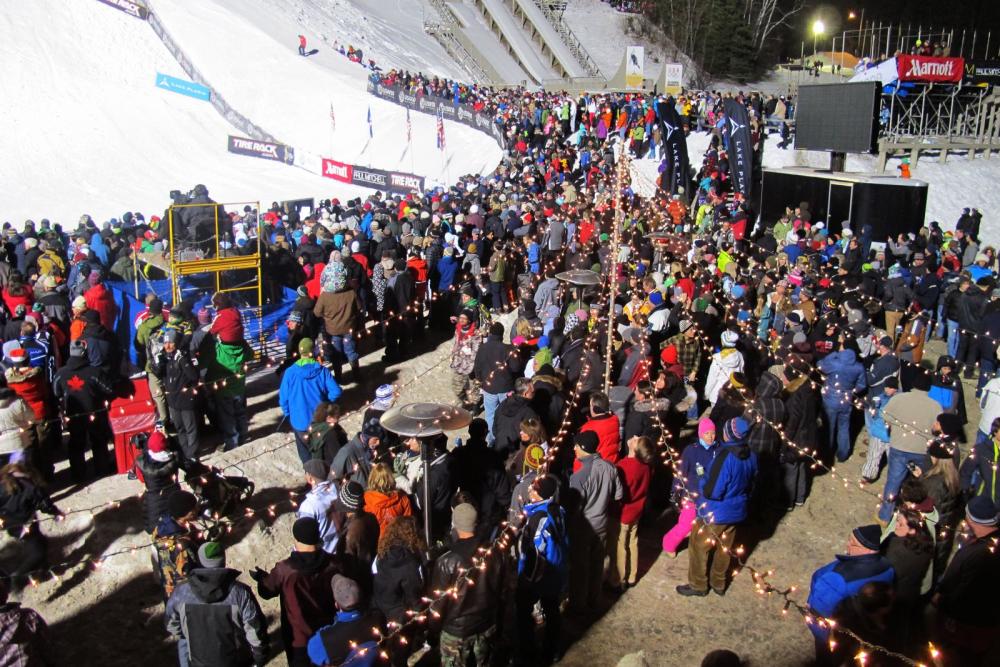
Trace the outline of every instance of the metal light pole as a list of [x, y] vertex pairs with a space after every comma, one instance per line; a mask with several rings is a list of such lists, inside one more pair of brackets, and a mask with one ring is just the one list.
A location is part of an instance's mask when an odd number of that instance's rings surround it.
[[616, 166], [615, 189], [615, 203], [614, 228], [612, 233], [611, 264], [610, 276], [611, 284], [608, 308], [607, 339], [605, 365], [604, 391], [606, 395], [609, 391], [611, 382], [613, 342], [613, 328], [615, 317], [615, 300], [617, 296], [618, 288], [617, 272], [618, 266], [618, 256], [624, 217], [623, 193], [625, 182], [625, 175], [628, 168], [628, 155], [625, 143], [621, 142], [621, 152]]

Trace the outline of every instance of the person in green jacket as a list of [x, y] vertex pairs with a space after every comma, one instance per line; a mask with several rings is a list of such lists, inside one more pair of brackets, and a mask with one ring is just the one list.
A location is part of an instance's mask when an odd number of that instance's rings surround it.
[[229, 344], [216, 340], [214, 347], [214, 357], [209, 362], [206, 383], [213, 393], [219, 429], [222, 433], [225, 451], [233, 449], [246, 441], [248, 432], [248, 418], [246, 410], [245, 383], [246, 370], [245, 365], [252, 359], [252, 351], [244, 340], [236, 344]]
[[162, 385], [159, 379], [153, 371], [152, 366], [162, 346], [161, 335], [165, 321], [163, 315], [163, 303], [159, 298], [154, 297], [147, 302], [149, 316], [140, 323], [137, 329], [134, 344], [138, 366], [146, 372], [148, 380], [150, 393], [155, 405], [159, 419], [164, 420], [168, 419], [168, 411]]

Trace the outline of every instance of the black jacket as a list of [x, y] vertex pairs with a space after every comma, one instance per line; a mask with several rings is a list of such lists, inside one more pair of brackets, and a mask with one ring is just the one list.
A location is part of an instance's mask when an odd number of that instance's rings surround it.
[[561, 392], [563, 385], [562, 379], [553, 375], [540, 375], [536, 374], [532, 379], [534, 387], [534, 394], [531, 401], [531, 407], [541, 420], [546, 429], [547, 433], [555, 433], [562, 421], [565, 404], [565, 400]]
[[421, 560], [419, 555], [401, 547], [391, 547], [386, 554], [377, 558], [377, 571], [374, 577], [372, 604], [383, 613], [388, 621], [403, 623], [410, 620], [405, 611], [419, 607], [424, 588], [424, 579]]
[[987, 297], [985, 292], [976, 286], [970, 286], [958, 302], [959, 323], [962, 328], [971, 331], [977, 331], [986, 306]]
[[[784, 431], [787, 438], [801, 448], [812, 450], [817, 446], [817, 410], [819, 402], [816, 392], [807, 380], [801, 378], [786, 387], [787, 397], [784, 402], [787, 420]], [[800, 453], [786, 444], [781, 454], [784, 460], [794, 460], [801, 457]]]
[[499, 405], [494, 416], [493, 433], [495, 439], [494, 448], [501, 456], [505, 457], [514, 452], [520, 447], [520, 425], [523, 420], [529, 418], [539, 418], [532, 408], [529, 400], [516, 394], [510, 396]]
[[166, 401], [169, 407], [178, 410], [190, 410], [194, 408], [197, 393], [196, 389], [199, 378], [198, 368], [186, 353], [178, 349], [172, 354], [161, 352], [155, 362], [154, 372], [160, 379], [162, 383]]
[[85, 357], [71, 357], [63, 368], [56, 373], [54, 384], [54, 391], [56, 398], [61, 399], [65, 415], [70, 416], [94, 412], [104, 407], [104, 401], [113, 394], [113, 388], [101, 368], [91, 366]]
[[[753, 402], [752, 415], [754, 419], [748, 442], [750, 449], [759, 455], [773, 456], [778, 453], [781, 442], [780, 436], [773, 426], [782, 427], [786, 417], [786, 407], [780, 398], [781, 388], [781, 382], [772, 373], [764, 372], [758, 381], [756, 397]], [[761, 417], [761, 421], [756, 421], [757, 417]]]
[[[486, 561], [488, 567], [484, 570], [472, 567], [478, 563], [480, 542], [474, 538], [456, 540], [449, 550], [439, 557], [435, 565], [431, 581], [431, 590], [445, 590], [457, 584], [459, 589], [457, 599], [447, 596], [433, 608], [441, 614], [440, 629], [454, 636], [463, 638], [486, 631], [497, 623], [500, 611], [500, 599], [504, 581], [505, 559], [500, 551], [494, 551], [492, 556]], [[464, 581], [464, 576], [459, 574], [460, 569], [468, 571], [471, 567], [473, 571], [468, 575], [475, 578], [475, 586], [468, 586]]]
[[159, 462], [150, 458], [148, 452], [144, 451], [136, 459], [136, 465], [141, 471], [146, 490], [143, 495], [144, 525], [146, 532], [151, 534], [156, 526], [160, 517], [168, 510], [167, 499], [175, 490], [179, 490], [178, 478], [178, 462], [176, 456], [172, 456], [165, 462]]
[[513, 390], [514, 380], [514, 374], [522, 372], [521, 363], [515, 349], [502, 341], [502, 336], [489, 335], [479, 348], [474, 364], [473, 377], [480, 382], [484, 392], [495, 394], [507, 393]]
[[997, 627], [1000, 623], [1000, 605], [996, 604], [1000, 596], [1000, 561], [993, 552], [997, 531], [981, 538], [972, 540], [957, 551], [944, 574], [938, 583], [939, 602], [938, 607], [945, 615], [962, 623], [981, 628]]
[[58, 514], [58, 510], [46, 493], [32, 482], [30, 478], [20, 473], [15, 473], [16, 489], [10, 494], [0, 485], [0, 518], [3, 522], [3, 526], [12, 535], [19, 533], [19, 528], [32, 521], [37, 511], [52, 515]]

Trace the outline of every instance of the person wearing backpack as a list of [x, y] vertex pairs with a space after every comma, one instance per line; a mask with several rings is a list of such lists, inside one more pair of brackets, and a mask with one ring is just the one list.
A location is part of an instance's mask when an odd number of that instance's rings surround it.
[[[548, 664], [559, 657], [559, 645], [561, 626], [560, 600], [568, 578], [568, 562], [569, 542], [564, 509], [553, 499], [559, 485], [554, 476], [546, 475], [537, 480], [529, 489], [529, 502], [524, 509], [526, 520], [518, 545], [518, 573], [515, 600], [517, 626], [516, 665]], [[536, 602], [540, 603], [545, 620], [545, 625], [541, 656], [536, 656], [535, 635], [535, 622], [532, 612]]]

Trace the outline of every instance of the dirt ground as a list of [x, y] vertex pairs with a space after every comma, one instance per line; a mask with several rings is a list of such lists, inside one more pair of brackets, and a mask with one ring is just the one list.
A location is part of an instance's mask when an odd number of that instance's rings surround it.
[[[50, 537], [51, 563], [91, 560], [91, 564], [60, 571], [60, 578], [26, 589], [19, 598], [47, 618], [60, 665], [133, 666], [140, 655], [146, 667], [176, 665], [175, 649], [163, 629], [162, 602], [151, 573], [149, 539], [141, 527], [141, 484], [122, 475], [54, 495], [63, 511], [104, 505], [92, 513], [73, 513], [62, 523], [44, 522], [42, 531]], [[660, 537], [676, 518], [666, 507], [665, 490], [661, 490], [640, 531], [641, 581], [616, 601], [609, 596], [594, 618], [568, 621], [566, 631], [573, 641], [561, 664], [571, 666], [614, 665], [625, 655], [643, 651], [647, 665], [696, 666], [708, 650], [724, 647], [738, 651], [754, 665], [796, 666], [808, 663], [813, 643], [803, 621], [793, 613], [782, 616], [780, 602], [755, 594], [749, 574], [737, 575], [726, 597], [681, 598], [673, 588], [686, 580], [687, 554], [673, 560], [660, 556]], [[249, 384], [252, 442], [234, 451], [209, 455], [206, 462], [222, 467], [256, 456], [226, 472], [246, 475], [256, 482], [256, 492], [248, 505], [258, 513], [254, 518], [238, 521], [226, 539], [229, 566], [246, 571], [257, 565], [267, 568], [288, 555], [293, 510], [288, 491], [302, 485], [300, 466], [289, 433], [274, 433], [281, 416], [276, 402], [277, 376], [267, 368], [254, 374]], [[738, 540], [752, 549], [748, 562], [756, 568], [776, 570], [771, 581], [780, 587], [797, 586], [797, 599], [805, 601], [811, 572], [842, 550], [851, 527], [874, 520], [875, 498], [828, 475], [817, 476], [808, 503], [768, 527], [745, 532]], [[402, 402], [421, 400], [452, 401], [447, 364], [448, 340], [440, 336], [424, 343], [407, 363], [384, 366], [378, 350], [363, 359], [363, 385], [348, 384], [343, 398], [345, 411], [360, 408], [382, 382], [402, 383]], [[277, 644], [277, 600], [261, 602], [269, 620], [273, 647], [271, 665], [286, 664]], [[853, 456], [842, 468], [848, 478], [858, 480], [866, 448], [860, 438]], [[16, 556], [15, 547], [5, 535], [0, 540], [0, 564]], [[970, 424], [967, 432], [974, 433], [979, 413], [967, 384]], [[359, 427], [360, 413], [348, 417], [344, 426], [352, 433]], [[94, 558], [124, 550], [95, 567]], [[941, 344], [934, 342], [930, 356], [936, 357]], [[105, 504], [125, 497], [118, 505]]]

